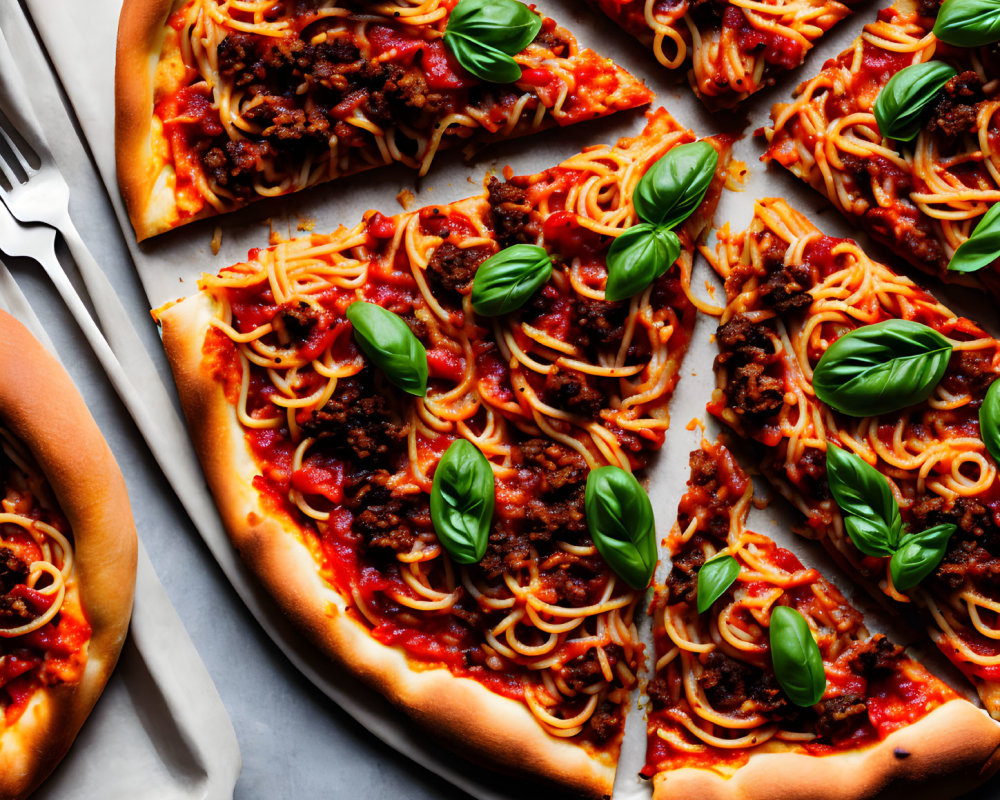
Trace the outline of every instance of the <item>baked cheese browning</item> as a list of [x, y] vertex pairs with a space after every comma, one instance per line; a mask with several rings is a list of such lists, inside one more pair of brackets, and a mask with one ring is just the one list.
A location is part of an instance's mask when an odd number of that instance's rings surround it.
[[772, 82], [775, 75], [800, 65], [809, 49], [830, 28], [851, 13], [849, 8], [856, 0], [841, 3], [832, 0], [660, 0], [590, 0], [629, 33], [651, 48], [660, 64], [671, 70], [686, 68], [690, 85], [709, 107], [731, 107]]
[[[371, 211], [360, 225], [326, 236], [312, 235], [251, 252], [249, 260], [202, 279], [199, 287], [214, 300], [216, 314], [203, 356], [234, 406], [260, 471], [254, 484], [276, 513], [294, 520], [327, 581], [341, 593], [378, 642], [403, 649], [412, 661], [446, 666], [454, 675], [472, 677], [496, 693], [524, 702], [549, 734], [617, 747], [625, 702], [642, 654], [632, 619], [640, 594], [621, 582], [597, 553], [584, 521], [583, 492], [589, 469], [606, 463], [637, 470], [663, 442], [669, 401], [696, 312], [685, 294], [695, 240], [707, 224], [720, 190], [725, 158], [704, 207], [678, 232], [685, 245], [677, 267], [627, 302], [604, 301], [604, 255], [612, 239], [635, 222], [630, 193], [646, 169], [672, 147], [694, 139], [661, 109], [639, 136], [587, 151], [535, 176], [490, 181], [482, 196], [390, 217]], [[496, 478], [496, 510], [485, 558], [475, 566], [455, 565], [437, 542], [427, 506], [434, 468], [442, 454], [458, 436], [471, 441], [487, 456]], [[394, 392], [356, 349], [343, 310], [355, 299], [368, 299], [400, 315], [426, 347], [430, 378], [426, 398]], [[469, 294], [478, 264], [501, 248], [519, 242], [541, 243], [557, 259], [551, 279], [520, 312], [488, 320], [475, 316]]]
[[[667, 541], [673, 568], [654, 602], [655, 672], [647, 688], [651, 703], [646, 776], [690, 766], [731, 774], [755, 754], [793, 751], [818, 756], [869, 747], [956, 697], [955, 693], [910, 659], [884, 636], [867, 632], [861, 614], [814, 569], [804, 567], [793, 553], [745, 527], [754, 487], [723, 445], [705, 445], [690, 455], [691, 477], [679, 507], [677, 523]], [[793, 704], [783, 692], [772, 666], [768, 633], [773, 609], [789, 605], [805, 618], [821, 652], [827, 685], [819, 703], [806, 709]], [[698, 574], [708, 560], [725, 553], [735, 558], [740, 568], [735, 581], [705, 613], [697, 613]]]
[[80, 604], [73, 572], [73, 548], [68, 524], [52, 498], [47, 482], [28, 451], [7, 429], [0, 427], [0, 595], [0, 701], [5, 726], [12, 726], [22, 715], [37, 691], [44, 687], [78, 682], [83, 675], [91, 631]]
[[537, 36], [515, 59], [523, 71], [515, 84], [487, 84], [464, 70], [446, 50], [442, 38], [455, 0], [403, 0], [399, 3], [190, 0], [176, 7], [169, 20], [155, 83], [152, 139], [161, 174], [152, 194], [171, 190], [177, 214], [159, 221], [159, 232], [203, 215], [229, 211], [257, 197], [281, 195], [378, 165], [401, 162], [425, 175], [439, 148], [519, 135], [554, 125], [566, 125], [649, 103], [652, 94], [631, 75], [590, 50], [580, 49], [571, 33], [546, 17]]
[[[770, 146], [764, 158], [776, 161], [828, 197], [839, 210], [916, 267], [944, 278], [958, 277], [946, 271], [951, 257], [989, 207], [1000, 198], [1000, 131], [996, 116], [1000, 103], [1000, 85], [995, 79], [1000, 62], [1000, 52], [995, 45], [979, 48], [954, 47], [941, 42], [931, 33], [939, 5], [935, 3], [903, 0], [879, 13], [877, 21], [866, 26], [851, 48], [827, 63], [818, 76], [800, 85], [792, 103], [774, 105], [771, 126], [763, 131]], [[908, 144], [880, 136], [873, 111], [876, 96], [890, 77], [911, 64], [938, 60], [953, 66], [959, 73], [946, 84], [916, 139]], [[976, 276], [992, 288], [997, 286], [996, 263]]]
[[[979, 433], [979, 410], [987, 390], [1000, 372], [1000, 344], [974, 323], [951, 312], [908, 279], [869, 259], [853, 241], [826, 237], [781, 200], [759, 201], [750, 228], [741, 235], [724, 231], [714, 265], [726, 282], [728, 304], [716, 337], [721, 351], [716, 363], [718, 382], [709, 410], [737, 432], [761, 444], [767, 474], [807, 518], [808, 527], [843, 564], [877, 584], [886, 595], [902, 603], [912, 602], [926, 613], [932, 634], [941, 651], [977, 684], [984, 702], [994, 715], [1000, 712], [997, 682], [1000, 678], [1000, 521], [1000, 479]], [[927, 400], [883, 417], [848, 418], [817, 400], [811, 382], [813, 367], [831, 343], [852, 329], [890, 319], [916, 320], [943, 334], [954, 348], [945, 375]], [[901, 593], [892, 584], [888, 558], [868, 557], [855, 548], [845, 531], [842, 515], [830, 495], [826, 474], [826, 448], [829, 442], [855, 452], [888, 478], [905, 523], [915, 532], [946, 522], [958, 526], [937, 569], [917, 587]]]

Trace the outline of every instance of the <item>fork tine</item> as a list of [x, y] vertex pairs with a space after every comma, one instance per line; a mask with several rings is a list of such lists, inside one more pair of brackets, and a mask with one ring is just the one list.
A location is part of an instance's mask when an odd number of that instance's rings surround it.
[[6, 136], [2, 135], [2, 131], [0, 131], [0, 191], [9, 191], [15, 186], [24, 182], [26, 176], [18, 176], [11, 164], [20, 164], [7, 140]]
[[24, 172], [27, 177], [31, 175], [39, 168], [41, 161], [39, 155], [19, 132], [16, 126], [0, 108], [0, 135], [9, 147], [17, 161], [18, 165]]

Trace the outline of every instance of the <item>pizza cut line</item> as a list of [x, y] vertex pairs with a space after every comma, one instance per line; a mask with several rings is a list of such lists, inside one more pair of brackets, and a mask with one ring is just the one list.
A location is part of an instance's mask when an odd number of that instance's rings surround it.
[[[708, 410], [759, 448], [764, 473], [805, 516], [804, 532], [819, 539], [838, 562], [881, 595], [921, 613], [938, 648], [973, 682], [991, 715], [1000, 715], [1000, 640], [997, 553], [1000, 532], [997, 467], [979, 424], [985, 396], [1000, 372], [1000, 344], [971, 320], [959, 317], [910, 280], [868, 257], [854, 241], [826, 236], [780, 199], [759, 200], [751, 226], [742, 234], [723, 233], [713, 266], [725, 280], [728, 304], [718, 331], [717, 386]], [[819, 400], [813, 381], [820, 358], [839, 338], [899, 321], [924, 326], [950, 349], [940, 358], [941, 374], [929, 383], [927, 399], [908, 401], [897, 412], [863, 417], [849, 416]], [[877, 555], [859, 550], [832, 495], [828, 475], [828, 455], [831, 444], [856, 455], [887, 479], [903, 534], [946, 527], [947, 543], [929, 573], [910, 589], [894, 586], [892, 548]]]
[[[922, 796], [955, 796], [978, 785], [996, 770], [1000, 727], [882, 635], [868, 632], [864, 618], [818, 570], [804, 566], [795, 554], [746, 527], [754, 486], [724, 445], [705, 443], [690, 455], [691, 477], [679, 506], [677, 522], [667, 540], [673, 567], [654, 601], [655, 672], [646, 690], [651, 699], [646, 775], [654, 780], [654, 799], [685, 796], [708, 798], [800, 798], [869, 797], [891, 785], [893, 797], [917, 789]], [[818, 691], [803, 702], [790, 700], [806, 673], [806, 659], [785, 665], [776, 652], [786, 647], [777, 617], [791, 610], [801, 617], [804, 637], [814, 642]], [[732, 573], [706, 597], [707, 573], [722, 559], [733, 561]]]
[[545, 16], [534, 39], [514, 59], [522, 72], [515, 83], [493, 83], [476, 77], [458, 63], [443, 38], [457, 0], [403, 0], [399, 2], [307, 3], [267, 0], [128, 0], [121, 14], [116, 69], [116, 160], [119, 184], [139, 241], [200, 218], [225, 213], [260, 198], [278, 196], [373, 167], [400, 162], [425, 175], [439, 149], [480, 144], [596, 118], [650, 103], [652, 92], [610, 60], [579, 46], [571, 33]]
[[100, 695], [112, 671], [126, 635], [135, 577], [136, 540], [124, 482], [108, 448], [66, 373], [19, 322], [0, 311], [0, 459], [0, 798], [23, 798], [33, 791], [63, 758]]
[[658, 62], [668, 70], [685, 70], [692, 89], [709, 108], [733, 107], [761, 89], [772, 84], [777, 76], [800, 65], [817, 40], [835, 24], [849, 15], [856, 0], [841, 3], [833, 0], [707, 0], [667, 2], [661, 0], [589, 0], [626, 31], [652, 50]]
[[[880, 12], [848, 50], [826, 64], [817, 76], [799, 85], [792, 103], [776, 103], [771, 114], [771, 125], [763, 130], [769, 146], [763, 159], [782, 165], [822, 194], [850, 220], [916, 268], [949, 281], [983, 283], [996, 294], [1000, 289], [996, 262], [970, 276], [948, 269], [957, 248], [966, 241], [985, 212], [1000, 198], [1000, 154], [997, 115], [1000, 104], [995, 76], [1000, 65], [1000, 52], [995, 45], [973, 48], [952, 46], [937, 39], [932, 32], [939, 8], [938, 2], [902, 0]], [[932, 62], [950, 65], [956, 71], [929, 107], [915, 140], [902, 142], [881, 135], [873, 111], [879, 92], [892, 76], [913, 65]]]
[[[716, 140], [720, 164], [703, 203], [677, 231], [682, 248], [678, 263], [629, 300], [604, 300], [608, 244], [636, 222], [630, 194], [653, 162], [694, 137], [660, 109], [638, 136], [593, 147], [538, 175], [490, 180], [481, 196], [389, 217], [370, 211], [356, 227], [295, 239], [250, 252], [248, 260], [201, 279], [199, 294], [156, 311], [192, 435], [229, 534], [242, 555], [289, 615], [327, 652], [431, 727], [441, 739], [484, 764], [538, 776], [598, 797], [610, 793], [627, 703], [643, 655], [633, 618], [642, 593], [620, 580], [594, 547], [583, 512], [587, 473], [605, 464], [638, 471], [663, 444], [670, 398], [696, 314], [687, 292], [695, 243], [709, 223], [724, 178], [729, 142]], [[468, 440], [486, 457], [494, 476], [496, 508], [485, 553], [478, 565], [453, 562], [436, 535], [428, 506], [435, 466], [457, 439]], [[344, 309], [361, 298], [399, 315], [426, 350], [427, 396], [402, 393], [356, 348]], [[540, 244], [555, 260], [551, 276], [521, 310], [489, 318], [476, 315], [470, 294], [483, 260], [511, 247]]]

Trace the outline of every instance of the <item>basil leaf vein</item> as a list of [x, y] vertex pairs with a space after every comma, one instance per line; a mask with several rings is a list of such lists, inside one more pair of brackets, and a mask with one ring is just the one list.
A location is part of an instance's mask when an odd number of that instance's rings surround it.
[[455, 561], [462, 564], [477, 564], [485, 555], [495, 503], [495, 480], [493, 471], [487, 459], [475, 445], [464, 439], [457, 439], [447, 449], [435, 469], [430, 499], [431, 519], [440, 543]]
[[857, 549], [867, 555], [877, 557], [891, 556], [898, 545], [903, 526], [900, 511], [887, 479], [858, 455], [830, 443], [827, 448], [826, 464], [828, 481], [833, 498], [843, 513], [848, 534]]
[[890, 562], [890, 572], [895, 588], [905, 591], [917, 585], [939, 565], [945, 554], [949, 540], [957, 529], [956, 525], [948, 523], [934, 526], [918, 533], [911, 533], [904, 536], [898, 549], [893, 555]]
[[673, 265], [679, 256], [681, 247], [679, 237], [665, 226], [641, 223], [626, 230], [614, 240], [607, 253], [606, 260], [608, 275], [605, 291], [607, 301], [615, 301], [628, 298], [644, 289]]
[[882, 136], [900, 141], [908, 142], [917, 137], [942, 88], [957, 72], [952, 66], [939, 61], [930, 61], [909, 66], [894, 74], [878, 93], [872, 110]]
[[615, 466], [604, 466], [592, 470], [588, 475], [585, 491], [585, 516], [592, 539], [601, 555], [618, 575], [631, 587], [638, 590], [646, 588], [651, 580], [656, 563], [655, 524], [652, 506], [648, 496], [632, 473]]
[[512, 0], [460, 0], [450, 14], [444, 36], [444, 44], [463, 68], [482, 80], [497, 83], [513, 83], [521, 78], [521, 70], [512, 56], [520, 52], [532, 42], [542, 27], [542, 18], [522, 3]]
[[522, 307], [549, 279], [552, 273], [552, 262], [547, 252], [540, 246], [527, 244], [515, 244], [491, 256], [481, 263], [474, 277], [471, 298], [474, 310], [482, 316], [496, 316], [509, 313]]
[[777, 606], [772, 609], [769, 630], [769, 637], [772, 663], [778, 683], [790, 700], [799, 707], [811, 707], [822, 699], [827, 684], [822, 656], [817, 643], [807, 622], [799, 612], [787, 606]]
[[1000, 255], [1000, 202], [993, 205], [979, 221], [967, 240], [958, 247], [948, 265], [948, 271], [964, 273], [974, 272], [993, 263]]
[[425, 397], [428, 376], [427, 351], [402, 318], [376, 304], [365, 301], [355, 301], [348, 306], [345, 313], [354, 330], [354, 339], [361, 350], [386, 376], [397, 387], [413, 395]]
[[740, 574], [741, 569], [738, 561], [732, 555], [724, 554], [713, 558], [706, 562], [699, 570], [697, 580], [697, 608], [699, 614], [703, 613], [730, 588]]
[[939, 39], [949, 44], [965, 47], [977, 47], [1000, 41], [1000, 0], [946, 0], [941, 6], [933, 30], [934, 35]]
[[980, 435], [988, 451], [992, 456], [995, 462], [1000, 466], [1000, 379], [996, 379], [990, 386], [979, 411]]
[[858, 417], [873, 416], [894, 412], [927, 399], [945, 373], [953, 349], [951, 343], [941, 334], [925, 325], [913, 321], [893, 319], [855, 329], [836, 340], [821, 357], [813, 373], [813, 388], [818, 398], [828, 405], [849, 416]]

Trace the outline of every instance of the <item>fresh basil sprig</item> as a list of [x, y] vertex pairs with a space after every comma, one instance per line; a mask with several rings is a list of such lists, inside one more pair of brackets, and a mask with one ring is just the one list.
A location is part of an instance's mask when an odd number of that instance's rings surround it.
[[995, 462], [1000, 466], [1000, 378], [991, 384], [987, 392], [979, 411], [980, 435], [988, 451], [992, 456]]
[[471, 300], [475, 312], [484, 316], [496, 316], [512, 312], [522, 307], [548, 280], [552, 273], [552, 261], [547, 252], [540, 246], [527, 244], [515, 244], [489, 257], [478, 267], [473, 282]]
[[413, 395], [424, 396], [426, 392], [428, 369], [426, 350], [402, 318], [376, 304], [364, 301], [355, 301], [348, 306], [345, 313], [353, 327], [355, 340], [361, 350], [386, 376], [397, 387]]
[[709, 609], [714, 602], [720, 598], [735, 581], [740, 573], [740, 563], [732, 556], [727, 554], [712, 558], [699, 569], [697, 580], [697, 607], [699, 615]]
[[606, 299], [613, 301], [628, 298], [642, 290], [671, 267], [679, 256], [681, 247], [680, 241], [676, 233], [664, 227], [647, 223], [640, 223], [626, 230], [613, 241], [607, 254], [608, 274], [605, 290]]
[[591, 536], [600, 554], [623, 580], [634, 589], [642, 590], [650, 583], [656, 563], [655, 526], [653, 510], [648, 496], [632, 473], [615, 466], [604, 466], [592, 470], [588, 475], [585, 491], [585, 516]]
[[917, 137], [939, 93], [948, 81], [958, 73], [950, 65], [937, 61], [930, 61], [909, 66], [896, 73], [881, 89], [875, 101], [873, 110], [879, 129], [883, 136], [900, 141], [908, 142]]
[[893, 412], [927, 399], [946, 371], [953, 348], [946, 338], [928, 326], [913, 321], [894, 319], [858, 328], [837, 339], [821, 357], [813, 373], [813, 387], [818, 398], [838, 411], [853, 417], [874, 416]]
[[606, 258], [608, 273], [605, 295], [608, 301], [624, 300], [642, 290], [673, 265], [680, 253], [680, 241], [672, 229], [686, 220], [701, 203], [713, 179], [718, 162], [718, 153], [709, 142], [699, 141], [674, 147], [651, 166], [638, 182], [632, 196], [633, 205], [640, 222], [616, 238], [609, 249]]
[[489, 462], [478, 448], [466, 439], [457, 439], [449, 447], [441, 458], [434, 472], [430, 501], [431, 519], [440, 543], [455, 561], [462, 564], [473, 564], [481, 561], [486, 551], [495, 503], [495, 477]]
[[952, 45], [966, 47], [977, 47], [1000, 41], [1000, 0], [945, 0], [940, 9], [933, 30], [934, 35], [940, 40]]
[[958, 247], [948, 265], [948, 271], [965, 273], [974, 272], [992, 263], [1000, 257], [1000, 202], [990, 207], [974, 228], [968, 239]]
[[891, 556], [899, 544], [903, 528], [903, 524], [898, 505], [886, 478], [857, 454], [829, 443], [826, 460], [828, 482], [834, 499], [843, 513], [848, 534], [858, 550], [867, 555], [877, 557]]
[[822, 699], [827, 683], [822, 655], [807, 622], [799, 612], [789, 606], [777, 606], [772, 609], [769, 628], [769, 637], [772, 663], [777, 680], [787, 697], [796, 705], [804, 708], [813, 706]]
[[936, 568], [944, 556], [948, 542], [957, 527], [947, 522], [916, 533], [905, 532], [899, 508], [887, 479], [858, 455], [829, 443], [827, 450], [827, 473], [831, 494], [842, 512], [847, 533], [857, 549], [866, 555], [881, 558], [890, 557], [890, 573], [895, 587], [901, 591], [913, 588]]
[[460, 0], [450, 14], [443, 39], [445, 45], [462, 67], [482, 80], [495, 83], [514, 83], [521, 78], [521, 69], [512, 56], [520, 52], [535, 39], [542, 25], [542, 18], [517, 0]]
[[902, 538], [899, 547], [890, 560], [890, 574], [895, 588], [904, 591], [912, 588], [918, 584], [939, 565], [945, 554], [948, 542], [957, 529], [955, 524], [939, 524], [918, 533], [908, 533]]

